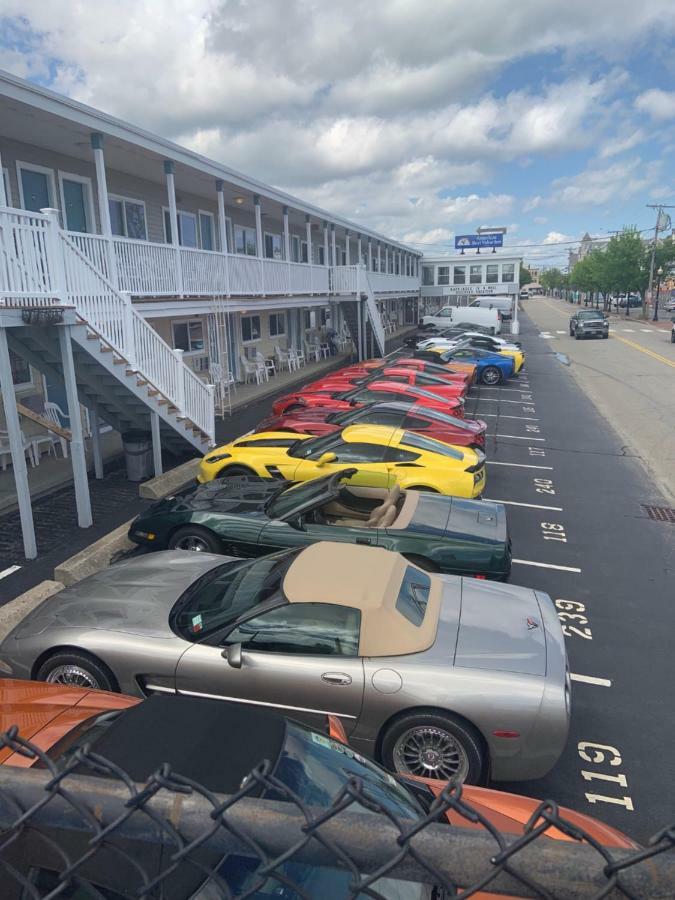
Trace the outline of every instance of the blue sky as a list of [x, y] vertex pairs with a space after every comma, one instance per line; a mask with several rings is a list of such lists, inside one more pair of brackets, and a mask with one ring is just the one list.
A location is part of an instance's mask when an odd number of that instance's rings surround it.
[[649, 228], [654, 218], [646, 203], [675, 203], [675, 4], [670, 0], [565, 0], [476, 0], [469, 8], [464, 0], [371, 0], [366, 7], [356, 0], [332, 4], [314, 0], [104, 0], [94, 4], [80, 0], [0, 0], [0, 66], [157, 132], [341, 214], [411, 243], [431, 254], [449, 251], [456, 233], [468, 233], [480, 225], [508, 225], [507, 241], [534, 263], [565, 265], [567, 248], [586, 231], [600, 237], [629, 223]]

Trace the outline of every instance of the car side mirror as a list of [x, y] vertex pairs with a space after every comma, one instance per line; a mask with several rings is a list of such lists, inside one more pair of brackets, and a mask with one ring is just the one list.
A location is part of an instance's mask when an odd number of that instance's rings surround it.
[[241, 643], [234, 643], [223, 650], [221, 654], [222, 657], [227, 660], [228, 664], [235, 669], [241, 669], [242, 665], [242, 647]]
[[319, 458], [316, 462], [316, 465], [320, 467], [332, 462], [336, 461], [337, 457], [334, 452], [324, 452]]

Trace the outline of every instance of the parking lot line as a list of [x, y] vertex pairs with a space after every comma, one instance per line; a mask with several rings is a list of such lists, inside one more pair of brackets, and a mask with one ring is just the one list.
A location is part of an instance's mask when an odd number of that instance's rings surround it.
[[503, 414], [489, 413], [481, 413], [481, 416], [486, 417], [497, 417], [517, 420], [530, 421], [539, 421], [539, 419], [535, 417], [531, 417], [515, 416]]
[[21, 569], [21, 565], [13, 565], [1, 571], [0, 572], [0, 580], [8, 576]]
[[670, 367], [675, 368], [675, 361], [669, 359], [653, 351], [648, 349], [637, 343], [628, 339], [617, 336], [617, 339], [622, 342], [660, 362], [664, 363]]
[[468, 399], [477, 401], [477, 403], [486, 402], [491, 402], [514, 403], [520, 405], [529, 405], [534, 401], [514, 400], [490, 397], [469, 397]]
[[570, 677], [573, 681], [591, 684], [606, 687], [611, 687], [612, 683], [610, 679], [607, 679], [573, 673], [570, 673]]
[[530, 464], [519, 464], [507, 462], [498, 461], [494, 460], [487, 460], [487, 465], [498, 465], [510, 467], [517, 467], [531, 469], [537, 469], [542, 470], [553, 471], [553, 466], [542, 466]]
[[519, 559], [512, 559], [512, 563], [523, 565], [569, 572], [579, 574], [581, 573], [581, 569], [576, 567], [571, 567], [534, 561]]
[[500, 438], [509, 438], [541, 442], [546, 440], [545, 438], [526, 436], [520, 436], [501, 434], [496, 434], [493, 436]]
[[546, 506], [506, 500], [490, 498], [482, 498], [488, 502], [501, 503], [507, 505], [550, 511], [563, 511], [563, 507]]
[[498, 390], [503, 393], [504, 392], [514, 392], [518, 393], [529, 392], [529, 388], [527, 388], [523, 385], [524, 390], [512, 388], [502, 388], [497, 386], [493, 386], [481, 385], [480, 390], [481, 392], [488, 389], [493, 390]]

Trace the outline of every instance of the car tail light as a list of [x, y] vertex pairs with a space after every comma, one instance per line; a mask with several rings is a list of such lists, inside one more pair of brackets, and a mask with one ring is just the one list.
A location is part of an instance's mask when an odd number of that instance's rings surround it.
[[343, 743], [348, 745], [348, 739], [344, 728], [340, 720], [337, 716], [329, 714], [327, 717], [328, 721], [328, 731], [330, 737]]

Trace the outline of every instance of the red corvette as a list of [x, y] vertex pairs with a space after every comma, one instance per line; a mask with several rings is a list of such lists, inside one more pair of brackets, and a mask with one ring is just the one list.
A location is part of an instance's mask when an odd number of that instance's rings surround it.
[[455, 372], [445, 366], [422, 360], [404, 358], [377, 366], [367, 365], [363, 363], [356, 363], [324, 376], [328, 379], [336, 375], [357, 375], [363, 377], [376, 374], [383, 374], [390, 368], [404, 369], [439, 377], [445, 381], [468, 385], [472, 383], [471, 375], [465, 372]]
[[337, 431], [351, 424], [369, 424], [386, 425], [419, 433], [451, 445], [485, 448], [486, 423], [479, 420], [460, 419], [436, 409], [426, 408], [419, 403], [385, 402], [359, 406], [345, 411], [338, 411], [329, 407], [309, 409], [305, 408], [278, 416], [271, 416], [259, 423], [256, 432], [285, 431], [319, 436]]
[[448, 397], [456, 397], [463, 396], [467, 390], [467, 384], [450, 381], [444, 377], [404, 367], [388, 367], [382, 371], [371, 374], [351, 374], [340, 371], [333, 373], [322, 379], [303, 386], [301, 392], [305, 393], [328, 390], [349, 389], [357, 386], [364, 385], [377, 381], [398, 382], [425, 388], [432, 392]]
[[[403, 354], [399, 357], [393, 356], [386, 362], [393, 366], [404, 365], [415, 368], [422, 368], [425, 372], [428, 368], [417, 365], [421, 362], [431, 366], [431, 371], [436, 372], [437, 369], [454, 374], [465, 374], [469, 376], [469, 381], [472, 385], [476, 378], [476, 365], [455, 360], [450, 363], [443, 363], [439, 356], [438, 360], [421, 359], [410, 355], [411, 351], [408, 347], [407, 351], [397, 351]], [[353, 364], [369, 370], [375, 370], [380, 368], [385, 360], [378, 358], [373, 358]]]
[[355, 407], [382, 401], [398, 401], [411, 405], [416, 403], [427, 408], [433, 408], [463, 418], [464, 400], [455, 395], [444, 397], [425, 388], [394, 381], [376, 381], [367, 385], [354, 388], [348, 391], [328, 388], [322, 392], [305, 392], [304, 388], [280, 398], [274, 402], [272, 409], [274, 415], [278, 416], [290, 411], [308, 408], [329, 407], [333, 410], [346, 410]]

